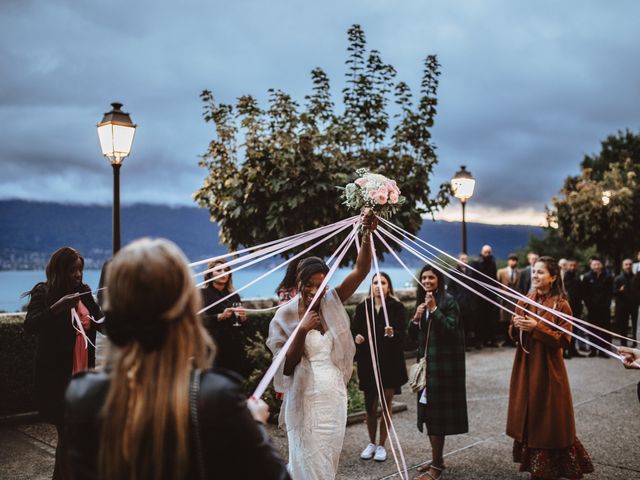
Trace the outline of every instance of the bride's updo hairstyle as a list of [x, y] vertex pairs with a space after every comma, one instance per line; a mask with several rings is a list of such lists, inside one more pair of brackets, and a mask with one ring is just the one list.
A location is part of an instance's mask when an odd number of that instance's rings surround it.
[[213, 344], [202, 324], [197, 312], [201, 307], [201, 299], [184, 256], [176, 245], [165, 239], [141, 239], [130, 244], [117, 254], [107, 269], [106, 284], [105, 325], [107, 333], [115, 347], [110, 353], [111, 379], [108, 395], [102, 411], [102, 447], [99, 460], [101, 477], [107, 480], [124, 478], [155, 479], [184, 478], [188, 469], [189, 407], [189, 387], [192, 368], [210, 368], [213, 352]]
[[329, 271], [329, 269], [325, 262], [319, 257], [312, 256], [302, 259], [298, 265], [296, 272], [296, 282], [298, 286], [298, 291], [301, 291], [303, 287], [307, 284], [312, 276], [318, 273], [322, 273], [326, 275]]

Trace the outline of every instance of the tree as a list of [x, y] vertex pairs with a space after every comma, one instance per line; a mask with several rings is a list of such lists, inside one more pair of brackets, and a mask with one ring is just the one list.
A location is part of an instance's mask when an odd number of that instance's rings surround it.
[[605, 140], [601, 142], [601, 152], [597, 155], [585, 155], [581, 165], [581, 169], [590, 169], [591, 173], [591, 177], [595, 180], [602, 180], [606, 171], [609, 170], [610, 164], [625, 162], [628, 158], [636, 165], [640, 165], [640, 134], [635, 134], [627, 129], [623, 132], [619, 130], [616, 135], [609, 135]]
[[[200, 95], [204, 105], [204, 121], [213, 123], [217, 135], [198, 164], [209, 171], [201, 187], [194, 195], [195, 202], [211, 211], [211, 220], [219, 223], [221, 241], [232, 249], [242, 245], [258, 244], [334, 222], [353, 214], [340, 204], [338, 187], [352, 181], [356, 168], [365, 167], [396, 180], [407, 200], [393, 221], [414, 234], [420, 229], [423, 214], [434, 212], [448, 203], [450, 193], [449, 184], [443, 184], [435, 195], [431, 195], [429, 180], [437, 159], [430, 131], [436, 115], [438, 79], [440, 66], [435, 55], [426, 56], [419, 101], [414, 105], [410, 88], [405, 82], [395, 83], [396, 71], [391, 65], [384, 63], [378, 50], [367, 51], [364, 31], [357, 24], [348, 29], [348, 51], [346, 85], [342, 92], [343, 112], [337, 112], [331, 96], [329, 78], [321, 68], [311, 71], [312, 93], [306, 97], [304, 109], [284, 91], [269, 89], [268, 105], [264, 110], [252, 95], [240, 96], [234, 105], [217, 103], [211, 91], [206, 90]], [[336, 239], [324, 245], [314, 253], [324, 255], [333, 251], [339, 243]], [[392, 91], [398, 111], [393, 116], [389, 109]]]
[[526, 254], [532, 251], [542, 255], [550, 256], [558, 260], [562, 258], [577, 260], [579, 264], [588, 265], [588, 260], [591, 256], [596, 254], [595, 248], [592, 246], [588, 248], [578, 248], [575, 244], [568, 242], [560, 236], [559, 229], [548, 226], [544, 228], [545, 234], [541, 237], [531, 236], [526, 247], [521, 248], [516, 252], [520, 260], [521, 264], [528, 265]]
[[598, 252], [612, 260], [617, 272], [623, 256], [629, 255], [640, 248], [640, 195], [638, 184], [639, 163], [628, 158], [623, 162], [610, 164], [599, 179], [589, 168], [584, 169], [581, 176], [566, 183], [561, 192], [562, 196], [553, 198], [554, 210], [550, 212], [548, 217], [551, 224], [557, 224], [560, 238], [581, 248], [595, 247]]

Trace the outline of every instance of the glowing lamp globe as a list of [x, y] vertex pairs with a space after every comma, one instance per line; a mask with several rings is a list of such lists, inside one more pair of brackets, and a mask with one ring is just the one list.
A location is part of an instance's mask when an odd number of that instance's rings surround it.
[[98, 124], [97, 128], [102, 154], [109, 159], [112, 164], [121, 164], [124, 158], [129, 157], [135, 133], [136, 125], [132, 122], [129, 114], [121, 110], [122, 103], [113, 102], [111, 111], [104, 114], [102, 121]]
[[465, 166], [461, 166], [461, 168], [454, 176], [451, 181], [451, 186], [454, 193], [455, 197], [459, 199], [464, 203], [473, 196], [476, 181], [472, 175], [467, 171]]

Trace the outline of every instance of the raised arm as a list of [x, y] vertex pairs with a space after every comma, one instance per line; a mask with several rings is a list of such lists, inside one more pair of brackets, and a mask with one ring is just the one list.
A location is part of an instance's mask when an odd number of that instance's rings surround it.
[[369, 273], [371, 266], [371, 232], [377, 228], [378, 220], [370, 209], [362, 218], [362, 225], [364, 229], [362, 240], [361, 248], [358, 254], [354, 268], [336, 289], [336, 291], [341, 301], [343, 302], [353, 295], [359, 286]]

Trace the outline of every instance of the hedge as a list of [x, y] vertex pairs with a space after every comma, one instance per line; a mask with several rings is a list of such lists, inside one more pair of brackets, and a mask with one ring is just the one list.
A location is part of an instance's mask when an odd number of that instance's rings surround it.
[[[26, 334], [23, 329], [24, 313], [0, 314], [0, 392], [0, 416], [35, 411], [35, 404], [33, 390], [33, 375], [36, 340], [36, 336]], [[249, 396], [270, 364], [272, 357], [265, 344], [269, 323], [273, 316], [273, 312], [249, 313], [244, 329], [247, 340], [246, 352], [253, 370], [246, 383], [246, 391]], [[363, 400], [357, 388], [357, 380], [355, 374], [349, 386], [349, 411], [362, 410]], [[280, 403], [275, 397], [275, 393], [271, 387], [265, 392], [264, 399], [271, 406], [272, 418], [278, 415]], [[352, 304], [346, 306], [347, 312], [352, 319], [356, 306]], [[409, 315], [409, 309], [414, 307], [414, 303], [403, 298]], [[405, 350], [416, 349], [407, 339]]]
[[23, 327], [24, 314], [0, 314], [0, 392], [0, 415], [6, 415], [27, 412], [35, 410], [35, 401], [33, 391], [33, 382], [34, 362], [36, 343], [36, 336], [25, 334]]

